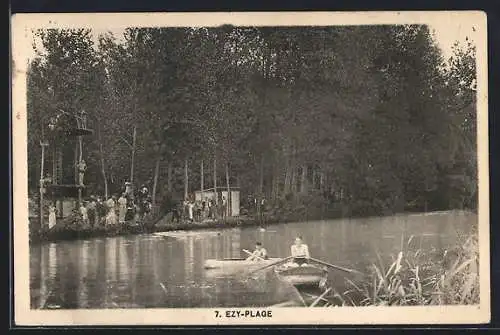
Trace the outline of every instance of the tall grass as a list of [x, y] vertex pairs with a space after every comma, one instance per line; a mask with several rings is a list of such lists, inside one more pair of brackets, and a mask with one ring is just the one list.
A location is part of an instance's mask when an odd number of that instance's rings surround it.
[[423, 251], [420, 247], [416, 248], [413, 236], [404, 243], [397, 255], [393, 256], [391, 263], [385, 264], [378, 253], [378, 261], [370, 266], [369, 271], [365, 278], [357, 281], [346, 278], [348, 289], [341, 294], [336, 293], [335, 297], [345, 306], [379, 306], [452, 305], [460, 304], [467, 305], [479, 303], [479, 248], [476, 234], [471, 234], [464, 239], [460, 239], [456, 247], [442, 252], [435, 249], [428, 251]]

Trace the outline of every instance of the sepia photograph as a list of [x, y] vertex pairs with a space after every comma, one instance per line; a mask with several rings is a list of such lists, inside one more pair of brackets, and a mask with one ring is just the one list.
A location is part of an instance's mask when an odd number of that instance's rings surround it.
[[487, 323], [490, 319], [488, 153], [486, 15], [480, 12], [254, 13], [18, 14], [12, 18], [14, 265], [16, 324], [23, 325], [353, 324], [374, 323]]

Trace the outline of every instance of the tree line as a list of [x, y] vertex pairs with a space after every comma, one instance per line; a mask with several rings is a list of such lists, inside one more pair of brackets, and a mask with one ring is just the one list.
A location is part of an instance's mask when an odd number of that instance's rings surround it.
[[371, 214], [415, 210], [477, 207], [475, 46], [455, 44], [452, 58], [445, 60], [426, 25], [380, 25], [373, 26], [307, 27], [128, 28], [120, 40], [110, 34], [95, 36], [89, 29], [51, 29], [35, 31], [37, 56], [28, 65], [28, 157], [29, 189], [36, 192], [39, 182], [41, 153], [40, 142], [47, 132], [48, 120], [62, 110], [74, 113], [85, 111], [93, 135], [84, 139], [84, 155], [87, 163], [86, 182], [90, 192], [108, 196], [120, 190], [125, 181], [148, 185], [155, 203], [174, 198], [181, 198], [198, 189], [239, 187], [243, 196], [265, 197], [271, 203], [342, 204], [352, 213]]

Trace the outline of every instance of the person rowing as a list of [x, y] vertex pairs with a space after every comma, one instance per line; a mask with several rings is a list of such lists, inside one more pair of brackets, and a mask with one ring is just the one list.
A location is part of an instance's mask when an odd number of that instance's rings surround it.
[[300, 236], [296, 237], [294, 243], [291, 247], [291, 255], [293, 258], [291, 262], [292, 267], [293, 266], [301, 266], [307, 264], [310, 257], [309, 250], [307, 245], [303, 243], [302, 238], [303, 237]]
[[262, 247], [262, 243], [260, 242], [256, 242], [255, 248], [254, 252], [245, 260], [252, 261], [258, 261], [263, 259], [267, 261], [268, 257], [266, 249]]

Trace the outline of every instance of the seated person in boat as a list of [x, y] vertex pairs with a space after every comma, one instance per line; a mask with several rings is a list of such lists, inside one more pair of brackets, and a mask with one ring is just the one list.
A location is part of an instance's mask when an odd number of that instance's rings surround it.
[[263, 248], [261, 242], [256, 242], [256, 245], [255, 250], [247, 259], [247, 260], [252, 261], [258, 261], [263, 259], [267, 260], [268, 258], [267, 252], [265, 248]]
[[302, 242], [302, 236], [297, 236], [294, 243], [291, 247], [291, 256], [295, 258], [292, 259], [291, 265], [296, 266], [301, 266], [305, 264], [307, 264], [308, 258], [310, 258], [308, 246]]

